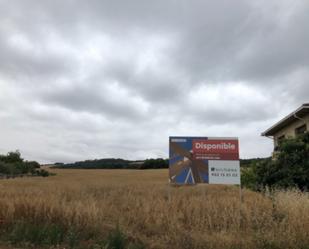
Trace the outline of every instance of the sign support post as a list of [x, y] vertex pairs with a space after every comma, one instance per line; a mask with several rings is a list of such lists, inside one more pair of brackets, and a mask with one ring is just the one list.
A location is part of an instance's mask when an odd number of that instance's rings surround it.
[[240, 200], [239, 213], [239, 227], [243, 226], [242, 225], [242, 201], [243, 203], [242, 188], [241, 182], [240, 180], [239, 189], [239, 196]]
[[169, 204], [171, 201], [171, 190], [170, 179], [167, 184], [167, 197]]

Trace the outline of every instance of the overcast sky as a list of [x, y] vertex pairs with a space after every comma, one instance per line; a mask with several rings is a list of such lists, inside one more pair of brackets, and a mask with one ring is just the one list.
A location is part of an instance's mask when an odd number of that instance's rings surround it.
[[168, 136], [173, 135], [212, 136], [231, 136], [240, 138], [240, 153], [242, 158], [270, 156], [272, 149], [272, 140], [259, 136], [262, 132], [284, 116], [309, 100], [309, 0], [259, 0], [255, 1], [241, 0], [157, 0], [153, 1], [137, 0], [122, 1], [118, 0], [49, 0], [32, 1], [28, 0], [0, 0], [0, 155], [18, 148], [24, 158], [44, 163], [55, 162], [68, 162], [87, 159], [111, 157], [134, 159], [168, 156]]

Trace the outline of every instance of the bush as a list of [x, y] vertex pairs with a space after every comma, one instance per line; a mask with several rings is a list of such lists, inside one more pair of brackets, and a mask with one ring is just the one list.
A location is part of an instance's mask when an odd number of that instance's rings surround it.
[[144, 249], [145, 247], [143, 244], [135, 242], [129, 242], [129, 240], [127, 236], [119, 229], [119, 226], [117, 226], [116, 229], [111, 232], [104, 243], [103, 242], [104, 247], [102, 248], [107, 249]]
[[285, 139], [278, 147], [279, 151], [275, 160], [266, 159], [255, 164], [248, 170], [243, 170], [242, 183], [243, 181], [244, 186], [255, 189], [265, 188], [267, 186], [273, 188], [298, 188], [301, 190], [309, 190], [309, 133], [294, 138]]
[[115, 230], [110, 233], [106, 241], [106, 245], [105, 245], [107, 249], [125, 249], [126, 244], [127, 242], [127, 238], [125, 234], [117, 227]]
[[38, 162], [34, 161], [24, 161], [21, 157], [21, 155], [19, 151], [14, 151], [16, 152], [10, 152], [6, 154], [8, 155], [0, 155], [0, 175], [3, 175], [8, 177], [18, 175], [32, 174], [33, 175], [43, 176], [44, 177], [49, 176], [49, 172], [40, 168], [40, 164]]
[[14, 152], [8, 152], [7, 155], [0, 155], [0, 161], [7, 163], [19, 163], [23, 162], [23, 158], [22, 160], [21, 155], [19, 151], [18, 150]]
[[241, 168], [241, 182], [242, 186], [244, 186], [250, 189], [255, 190], [257, 189], [257, 179], [256, 170], [255, 166], [250, 166], [252, 167]]
[[38, 171], [37, 170], [37, 175], [44, 177], [45, 177], [49, 176], [49, 172], [43, 169], [42, 169]]

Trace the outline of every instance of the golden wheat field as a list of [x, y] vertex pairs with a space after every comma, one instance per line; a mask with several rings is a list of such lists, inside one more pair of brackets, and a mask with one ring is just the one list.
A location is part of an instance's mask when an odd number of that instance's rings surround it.
[[58, 175], [45, 178], [34, 177], [16, 179], [0, 180], [0, 227], [3, 231], [12, 224], [21, 221], [37, 224], [60, 224], [65, 228], [73, 227], [84, 237], [78, 244], [79, 248], [89, 248], [92, 239], [87, 239], [87, 234], [96, 234], [103, 237], [113, 229], [118, 226], [131, 241], [140, 241], [147, 248], [180, 248], [232, 248], [270, 248], [309, 248], [309, 198], [308, 194], [292, 191], [278, 191], [270, 195], [257, 193], [247, 190], [243, 190], [243, 201], [240, 206], [239, 190], [237, 186], [202, 185], [191, 187], [167, 187], [167, 170], [84, 170], [50, 169]]

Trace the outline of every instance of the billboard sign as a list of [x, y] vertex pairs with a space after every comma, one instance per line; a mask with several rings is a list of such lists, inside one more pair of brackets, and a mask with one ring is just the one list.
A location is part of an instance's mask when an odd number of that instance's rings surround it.
[[199, 183], [220, 184], [240, 184], [239, 144], [237, 138], [202, 137], [169, 137], [169, 176], [170, 182], [178, 184], [195, 184]]

